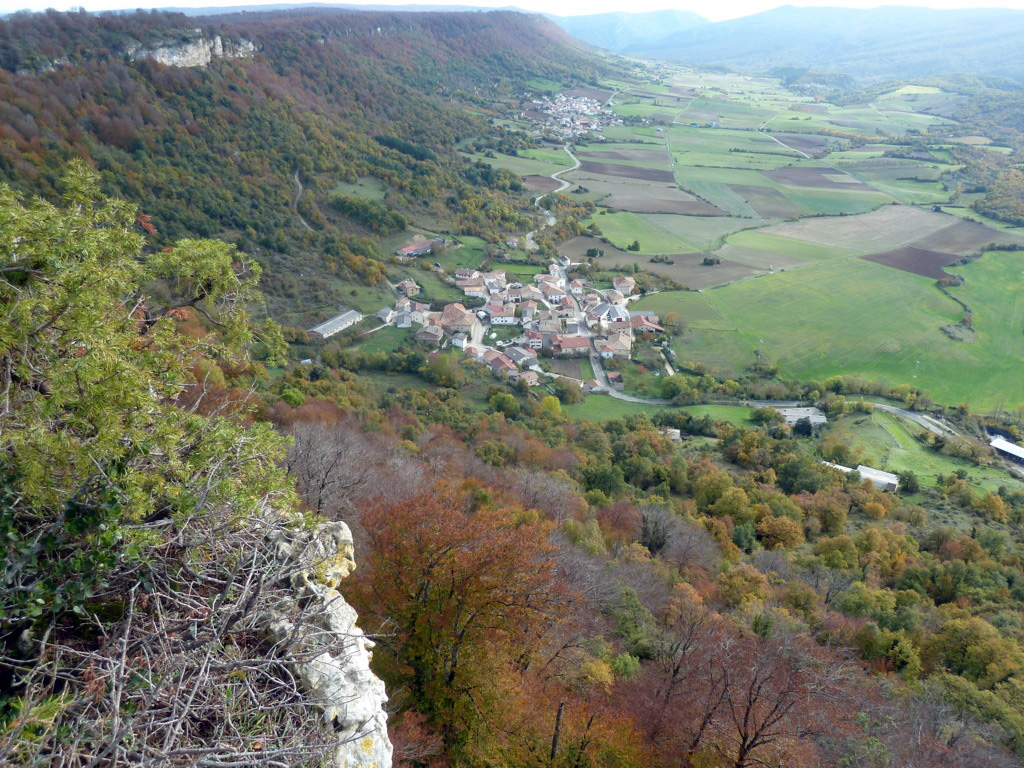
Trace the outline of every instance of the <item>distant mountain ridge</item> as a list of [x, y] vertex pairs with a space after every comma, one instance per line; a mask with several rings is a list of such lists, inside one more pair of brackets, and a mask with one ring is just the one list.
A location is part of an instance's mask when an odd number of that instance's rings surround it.
[[777, 67], [795, 66], [848, 74], [864, 81], [950, 73], [1000, 75], [1024, 82], [1024, 60], [1019, 56], [1020, 38], [1024, 31], [1024, 11], [1004, 9], [974, 9], [944, 10], [891, 6], [865, 10], [828, 7], [805, 7], [784, 6], [766, 12], [727, 21], [704, 24], [670, 33], [655, 43], [634, 45], [622, 50], [628, 54], [690, 63], [731, 67], [746, 70], [768, 71]]
[[616, 52], [620, 52], [666, 39], [666, 35], [681, 33], [710, 24], [708, 20], [693, 12], [680, 10], [664, 10], [641, 13], [619, 12], [574, 16], [548, 16], [576, 39]]

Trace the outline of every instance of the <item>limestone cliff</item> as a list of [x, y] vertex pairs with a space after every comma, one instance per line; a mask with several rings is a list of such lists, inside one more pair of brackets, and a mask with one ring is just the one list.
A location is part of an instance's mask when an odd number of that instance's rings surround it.
[[212, 38], [203, 37], [199, 30], [194, 30], [195, 35], [186, 41], [169, 41], [164, 44], [148, 48], [139, 46], [130, 48], [127, 52], [132, 60], [150, 58], [169, 66], [194, 67], [206, 67], [213, 59], [228, 58], [248, 58], [253, 56], [256, 50], [254, 43], [244, 39], [238, 41], [224, 40], [218, 35]]
[[278, 654], [284, 657], [303, 690], [321, 712], [325, 730], [337, 739], [333, 760], [334, 768], [389, 768], [392, 764], [392, 747], [387, 734], [384, 705], [387, 699], [383, 682], [373, 674], [369, 665], [374, 644], [356, 624], [357, 614], [338, 590], [339, 584], [355, 567], [351, 532], [343, 522], [323, 524], [314, 530], [276, 534], [270, 541], [275, 559], [289, 565], [286, 578], [293, 592], [292, 604], [283, 605], [265, 620], [265, 632]]

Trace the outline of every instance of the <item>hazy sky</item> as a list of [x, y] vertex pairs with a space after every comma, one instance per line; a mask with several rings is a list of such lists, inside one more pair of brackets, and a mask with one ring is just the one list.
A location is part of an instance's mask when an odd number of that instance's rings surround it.
[[[965, 0], [906, 0], [886, 3], [875, 0], [843, 0], [839, 2], [820, 0], [721, 0], [712, 3], [707, 0], [579, 0], [561, 0], [554, 2], [547, 0], [434, 0], [434, 4], [484, 6], [493, 7], [514, 6], [528, 10], [550, 12], [565, 15], [596, 13], [619, 10], [644, 11], [671, 8], [691, 10], [711, 20], [720, 20], [752, 14], [782, 5], [813, 6], [836, 6], [866, 8], [888, 5], [919, 6], [935, 8], [996, 7], [1024, 9], [1024, 0], [997, 0], [975, 3]], [[89, 11], [162, 7], [222, 7], [246, 5], [252, 7], [263, 4], [263, 0], [246, 1], [242, 0], [91, 0], [83, 4]], [[50, 8], [65, 10], [82, 6], [84, 0], [0, 0], [0, 14], [22, 9], [39, 10]], [[373, 4], [407, 5], [409, 0], [367, 0]], [[355, 5], [358, 0], [338, 0]], [[289, 2], [292, 0], [265, 0], [269, 2]]]

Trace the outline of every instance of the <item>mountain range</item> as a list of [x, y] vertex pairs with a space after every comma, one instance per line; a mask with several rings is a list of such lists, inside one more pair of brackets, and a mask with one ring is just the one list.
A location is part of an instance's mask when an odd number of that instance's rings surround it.
[[[851, 75], [862, 82], [946, 74], [998, 75], [1024, 82], [1024, 62], [1018, 55], [1018, 41], [1024, 30], [1024, 11], [994, 8], [943, 10], [893, 5], [870, 9], [783, 6], [761, 13], [713, 23], [691, 11], [665, 10], [639, 13], [617, 12], [571, 16], [545, 15], [577, 39], [617, 53], [700, 65], [723, 66], [746, 71], [768, 72], [781, 67], [806, 67], [822, 72]], [[493, 10], [481, 7], [412, 4], [388, 8], [392, 11], [440, 11]], [[230, 8], [178, 9], [190, 16], [243, 10], [243, 5]], [[272, 6], [253, 6], [247, 10], [294, 9], [299, 5], [283, 4]], [[336, 5], [343, 8], [384, 9], [388, 6]]]
[[801, 8], [786, 6], [758, 14], [721, 22], [695, 25], [673, 31], [654, 43], [637, 42], [618, 46], [617, 51], [639, 56], [765, 72], [778, 67], [810, 67], [829, 72], [849, 74], [863, 81], [951, 73], [964, 73], [1007, 76], [1024, 82], [1024, 63], [1019, 56], [1019, 40], [1024, 30], [1024, 11], [1001, 9], [940, 10], [892, 6], [864, 10], [829, 7]]

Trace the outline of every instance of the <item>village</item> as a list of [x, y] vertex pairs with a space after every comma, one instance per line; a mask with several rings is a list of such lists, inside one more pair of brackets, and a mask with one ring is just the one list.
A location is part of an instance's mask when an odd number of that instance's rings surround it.
[[[523, 382], [532, 388], [541, 384], [541, 377], [560, 378], [540, 365], [540, 358], [589, 357], [595, 378], [581, 383], [587, 394], [622, 389], [621, 373], [605, 370], [602, 361], [630, 358], [635, 339], [654, 338], [665, 333], [656, 313], [629, 311], [630, 298], [637, 298], [635, 278], [625, 275], [617, 276], [609, 289], [598, 289], [583, 280], [569, 278], [567, 272], [573, 265], [566, 259], [553, 262], [528, 284], [509, 277], [505, 270], [458, 269], [448, 278], [465, 296], [465, 301], [446, 304], [441, 310], [432, 311], [430, 304], [417, 301], [422, 288], [409, 277], [392, 286], [398, 296], [396, 303], [375, 313], [381, 324], [409, 330], [415, 341], [436, 351], [451, 347], [513, 383]], [[359, 312], [350, 309], [308, 331], [311, 338], [324, 339], [351, 327], [363, 319]], [[505, 329], [514, 329], [515, 333], [501, 332]]]
[[584, 136], [591, 132], [602, 132], [605, 127], [623, 125], [623, 119], [599, 101], [591, 98], [560, 93], [553, 97], [544, 96], [539, 99], [532, 99], [524, 103], [517, 117], [530, 122], [536, 129], [549, 132], [562, 139], [571, 139]]

